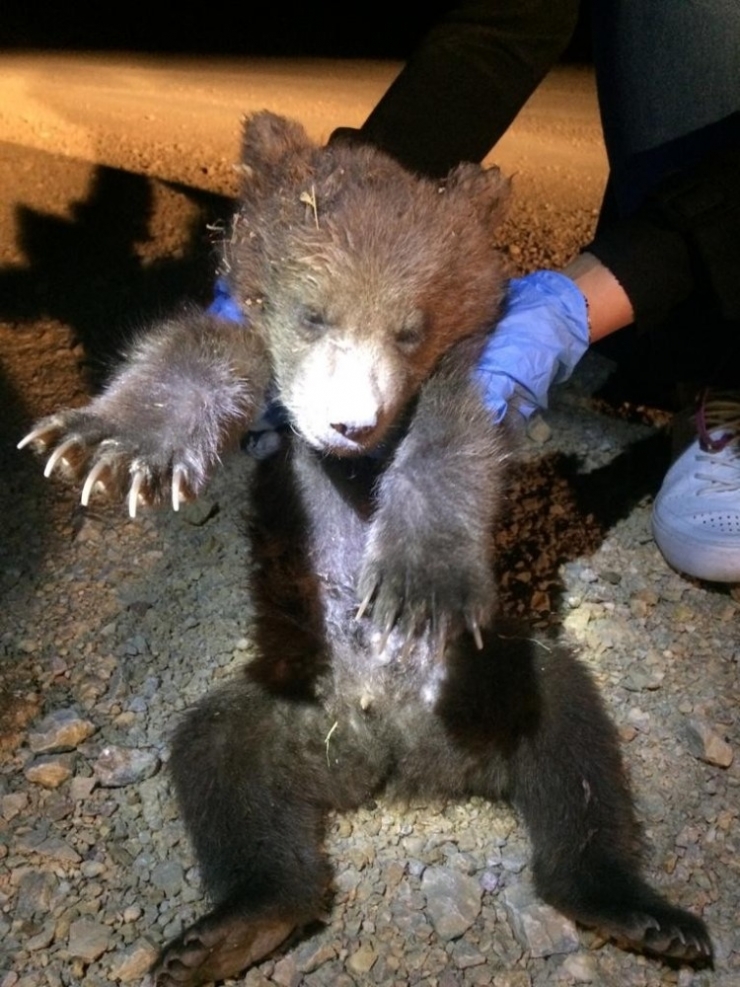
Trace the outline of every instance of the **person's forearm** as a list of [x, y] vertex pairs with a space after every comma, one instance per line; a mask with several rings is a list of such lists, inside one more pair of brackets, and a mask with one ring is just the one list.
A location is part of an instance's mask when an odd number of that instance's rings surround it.
[[589, 313], [590, 343], [595, 342], [614, 332], [631, 324], [634, 320], [634, 309], [626, 292], [613, 273], [592, 254], [585, 252], [576, 257], [563, 271], [581, 290], [587, 302]]
[[577, 22], [578, 0], [460, 0], [448, 9], [417, 47], [403, 69], [355, 137], [385, 150], [412, 171], [441, 179], [462, 160], [479, 161], [491, 150], [567, 45]]

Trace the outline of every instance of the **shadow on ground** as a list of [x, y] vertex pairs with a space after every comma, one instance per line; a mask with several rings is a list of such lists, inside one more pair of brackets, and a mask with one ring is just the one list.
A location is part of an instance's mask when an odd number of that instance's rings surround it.
[[496, 534], [496, 561], [503, 609], [512, 615], [534, 618], [561, 614], [563, 585], [560, 568], [564, 563], [594, 554], [608, 532], [644, 499], [657, 491], [667, 468], [670, 456], [670, 440], [664, 432], [658, 431], [628, 446], [606, 465], [585, 473], [578, 457], [558, 452], [545, 455], [532, 462], [517, 463], [513, 468], [500, 528]]
[[99, 387], [134, 330], [178, 308], [186, 299], [207, 303], [213, 280], [214, 258], [207, 225], [228, 215], [231, 203], [225, 198], [189, 187], [4, 143], [0, 173], [6, 191], [12, 188], [19, 201], [3, 203], [0, 225], [4, 262], [0, 270], [0, 509], [3, 519], [22, 518], [24, 523], [0, 525], [0, 561], [5, 572], [34, 569], [54, 545], [49, 515], [63, 495], [42, 477], [42, 465], [28, 450], [18, 452], [16, 444], [38, 416], [83, 400], [90, 390]]
[[[0, 319], [27, 323], [51, 318], [70, 327], [83, 347], [95, 377], [116, 356], [135, 319], [138, 326], [173, 310], [186, 298], [207, 301], [213, 278], [213, 258], [206, 225], [229, 214], [229, 199], [199, 190], [108, 167], [91, 167], [87, 196], [69, 204], [67, 215], [39, 210], [20, 203], [16, 207], [16, 244], [22, 262], [0, 268]], [[151, 230], [157, 208], [165, 210], [170, 228], [179, 227], [173, 238], [174, 256], [162, 256]], [[64, 170], [65, 161], [52, 157], [52, 171]], [[37, 155], [41, 152], [23, 151], [23, 155]]]

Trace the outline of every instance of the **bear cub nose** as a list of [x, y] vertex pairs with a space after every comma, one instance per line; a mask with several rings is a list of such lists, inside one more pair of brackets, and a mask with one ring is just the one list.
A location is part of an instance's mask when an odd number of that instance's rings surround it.
[[340, 422], [332, 422], [331, 427], [341, 435], [346, 438], [358, 443], [361, 443], [368, 439], [374, 432], [377, 423], [367, 424], [360, 424]]

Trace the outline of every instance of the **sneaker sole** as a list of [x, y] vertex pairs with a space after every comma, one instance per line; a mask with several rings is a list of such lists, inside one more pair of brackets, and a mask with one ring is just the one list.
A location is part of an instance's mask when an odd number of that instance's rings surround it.
[[737, 548], [729, 549], [721, 545], [702, 545], [687, 538], [682, 538], [673, 528], [669, 529], [663, 526], [659, 518], [653, 513], [652, 520], [653, 537], [661, 553], [672, 568], [691, 577], [713, 582], [740, 583], [740, 553]]

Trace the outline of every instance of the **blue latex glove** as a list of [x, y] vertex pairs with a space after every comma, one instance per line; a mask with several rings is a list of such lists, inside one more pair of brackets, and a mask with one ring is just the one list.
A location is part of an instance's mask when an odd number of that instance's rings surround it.
[[567, 380], [589, 345], [588, 310], [584, 296], [572, 280], [563, 274], [543, 270], [510, 281], [504, 314], [489, 338], [475, 372], [475, 377], [482, 386], [486, 405], [492, 412], [496, 421], [502, 420], [511, 404], [526, 418], [535, 411], [547, 407], [548, 391], [552, 385]]
[[[279, 440], [275, 441], [272, 435], [274, 431], [287, 423], [287, 416], [282, 406], [273, 399], [269, 399], [260, 417], [251, 427], [246, 442], [249, 451], [257, 458], [266, 458], [274, 452], [279, 444]], [[247, 318], [231, 294], [227, 282], [222, 278], [218, 278], [215, 283], [213, 299], [206, 312], [229, 321], [248, 325]]]
[[208, 313], [215, 315], [230, 321], [239, 322], [247, 322], [244, 314], [231, 295], [226, 281], [222, 278], [217, 278], [214, 289], [214, 298], [207, 310]]

